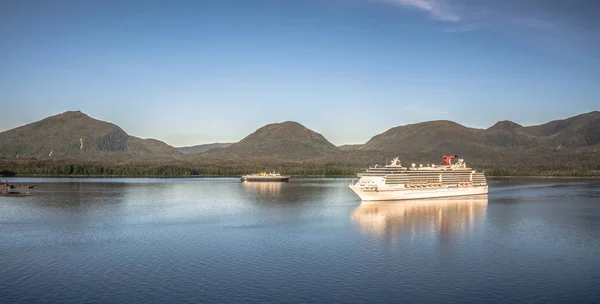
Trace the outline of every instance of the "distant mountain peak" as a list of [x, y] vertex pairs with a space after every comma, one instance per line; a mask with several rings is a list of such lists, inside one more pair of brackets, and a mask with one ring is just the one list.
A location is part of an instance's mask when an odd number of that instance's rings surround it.
[[215, 143], [203, 144], [198, 145], [182, 147], [177, 147], [176, 149], [181, 152], [187, 154], [196, 154], [200, 153], [216, 148], [224, 148], [229, 146], [233, 144], [234, 143], [224, 143], [219, 142]]
[[[79, 117], [87, 117], [91, 118], [90, 116], [84, 113], [79, 110], [70, 110], [56, 115], [54, 116], [64, 117], [62, 118], [72, 117], [70, 118]], [[53, 117], [52, 115], [51, 117]]]
[[456, 122], [449, 120], [431, 120], [433, 121], [418, 122], [420, 123], [408, 124], [411, 125], [422, 125], [426, 124], [433, 125], [458, 125], [462, 126], [462, 125]]
[[70, 110], [66, 111], [60, 114], [67, 115], [82, 115], [80, 114], [87, 115], [82, 112], [83, 111], [77, 110]]
[[425, 122], [395, 127], [371, 138], [360, 150], [379, 150], [388, 152], [409, 154], [422, 153], [428, 154], [441, 153], [453, 153], [461, 155], [483, 155], [493, 153], [520, 153], [540, 151], [547, 151], [558, 146], [569, 148], [585, 149], [600, 143], [600, 111], [595, 111], [560, 120], [555, 120], [541, 125], [524, 127], [514, 122], [506, 120], [500, 121], [487, 129], [479, 129], [466, 127], [451, 121], [443, 120]]
[[326, 155], [330, 155], [339, 151], [337, 147], [328, 141], [320, 134], [295, 121], [285, 121], [280, 123], [274, 123], [263, 126], [247, 136], [237, 143], [214, 152], [237, 155], [247, 157], [269, 157], [292, 158], [296, 159], [316, 157]]
[[298, 122], [292, 121], [283, 121], [285, 122], [273, 123], [265, 125], [259, 129], [281, 128], [292, 128], [309, 129], [305, 127], [305, 126]]
[[520, 128], [524, 127], [523, 126], [514, 122], [507, 120], [502, 120], [504, 121], [499, 121], [491, 127], [487, 129], [489, 130], [512, 130]]
[[460, 149], [449, 151], [449, 147], [460, 147], [459, 142], [466, 141], [475, 141], [473, 134], [479, 130], [466, 127], [453, 121], [445, 120], [435, 120], [394, 127], [384, 132], [373, 137], [364, 145], [358, 148], [362, 150], [380, 150], [388, 152], [417, 153], [415, 152], [436, 153], [460, 153], [464, 150], [462, 146]]
[[287, 120], [289, 121], [284, 121], [278, 124], [289, 125], [299, 125], [304, 127], [301, 123], [294, 121], [293, 121]]

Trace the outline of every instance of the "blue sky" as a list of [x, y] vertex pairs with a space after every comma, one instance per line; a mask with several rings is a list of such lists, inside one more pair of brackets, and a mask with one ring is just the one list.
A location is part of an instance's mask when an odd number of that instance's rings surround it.
[[261, 126], [269, 123], [295, 120], [322, 134], [334, 144], [363, 143], [373, 136], [395, 126], [429, 120], [449, 119], [470, 127], [487, 128], [499, 120], [511, 120], [524, 125], [536, 124], [600, 109], [600, 3], [593, 0], [337, 0], [91, 1], [26, 0], [0, 2], [0, 132], [68, 110], [80, 110], [93, 117], [115, 123], [132, 135], [156, 138], [176, 146], [215, 142], [237, 141]]

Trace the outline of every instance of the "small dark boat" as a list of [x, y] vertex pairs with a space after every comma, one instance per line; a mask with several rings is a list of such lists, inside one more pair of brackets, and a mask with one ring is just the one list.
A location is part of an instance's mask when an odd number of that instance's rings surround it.
[[[32, 194], [27, 191], [28, 189], [32, 189], [36, 186], [34, 185], [16, 185], [10, 184], [6, 181], [2, 180], [0, 180], [0, 196], [18, 196], [16, 197], [28, 196]], [[21, 189], [25, 189], [25, 192], [17, 191]]]

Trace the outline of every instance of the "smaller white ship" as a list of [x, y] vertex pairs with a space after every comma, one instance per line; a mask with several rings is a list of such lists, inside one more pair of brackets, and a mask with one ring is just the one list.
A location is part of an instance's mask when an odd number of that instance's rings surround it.
[[458, 159], [457, 163], [452, 164], [450, 160], [459, 156], [453, 155], [451, 156], [442, 156], [443, 160], [440, 165], [429, 164], [425, 166], [413, 164], [409, 167], [403, 167], [396, 156], [389, 165], [371, 167], [364, 172], [358, 174], [359, 180], [355, 183], [351, 183], [349, 187], [364, 201], [395, 200], [416, 199], [474, 195], [488, 194], [488, 186], [484, 174], [467, 166], [463, 159]]
[[278, 173], [274, 172], [266, 173], [268, 172], [261, 172], [257, 174], [242, 175], [241, 180], [243, 182], [249, 182], [253, 181], [264, 182], [272, 181], [273, 182], [285, 182], [289, 181], [290, 176], [284, 176]]

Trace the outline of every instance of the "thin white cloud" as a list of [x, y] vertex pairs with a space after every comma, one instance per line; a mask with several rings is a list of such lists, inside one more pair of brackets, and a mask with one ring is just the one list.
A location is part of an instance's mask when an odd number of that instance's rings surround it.
[[443, 21], [456, 22], [461, 20], [460, 16], [450, 10], [449, 6], [444, 1], [440, 0], [380, 0], [388, 3], [415, 8], [424, 11], [428, 12], [433, 19]]
[[587, 57], [597, 60], [600, 47], [598, 37], [600, 33], [600, 22], [595, 13], [598, 7], [598, 1], [540, 0], [359, 0], [364, 1], [377, 2], [417, 10], [429, 14], [430, 18], [443, 22], [435, 25], [440, 31], [450, 34], [457, 34], [485, 29], [489, 29], [497, 31], [512, 31], [517, 32], [526, 31], [531, 40], [536, 40], [543, 44], [563, 52], [573, 49], [571, 53], [585, 52]]
[[514, 25], [527, 28], [546, 29], [551, 29], [558, 26], [557, 21], [549, 14], [536, 10], [536, 6], [523, 6], [520, 0], [506, 0], [498, 2], [494, 0], [373, 0], [379, 2], [417, 9], [428, 13], [432, 19], [442, 21], [451, 22], [442, 31], [450, 33], [456, 33], [472, 31], [485, 27], [489, 27], [495, 24], [504, 25]]

